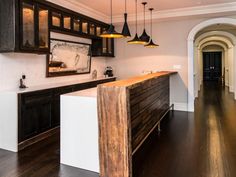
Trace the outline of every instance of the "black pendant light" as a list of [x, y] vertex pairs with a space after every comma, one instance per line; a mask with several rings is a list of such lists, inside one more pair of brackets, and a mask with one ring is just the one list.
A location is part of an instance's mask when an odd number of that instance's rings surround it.
[[144, 29], [142, 35], [140, 37], [140, 41], [145, 45], [146, 43], [147, 45], [150, 39], [150, 37], [146, 32], [146, 28], [145, 30], [146, 24], [146, 20], [145, 22], [146, 18], [145, 14], [146, 8], [146, 6], [147, 2], [142, 2], [142, 3], [144, 7]]
[[145, 47], [150, 48], [154, 48], [160, 46], [156, 44], [155, 44], [152, 39], [152, 13], [154, 9], [153, 8], [149, 8], [151, 16], [151, 39], [147, 45], [145, 45]]
[[125, 1], [125, 7], [124, 20], [124, 24], [122, 32], [122, 35], [125, 37], [131, 37], [130, 31], [128, 26], [127, 19], [128, 14], [127, 13], [127, 4], [126, 0]]
[[112, 11], [112, 0], [110, 1], [111, 3], [110, 2], [111, 8], [110, 6], [111, 14], [111, 23], [108, 30], [104, 32], [100, 35], [100, 37], [107, 38], [122, 38], [123, 36], [122, 34], [115, 31], [115, 28], [112, 23], [113, 23], [112, 18], [112, 14], [113, 16]]
[[131, 40], [127, 42], [130, 44], [142, 44], [142, 43], [139, 38], [137, 32], [137, 0], [135, 0], [136, 6], [135, 10], [136, 12], [136, 32], [135, 37]]

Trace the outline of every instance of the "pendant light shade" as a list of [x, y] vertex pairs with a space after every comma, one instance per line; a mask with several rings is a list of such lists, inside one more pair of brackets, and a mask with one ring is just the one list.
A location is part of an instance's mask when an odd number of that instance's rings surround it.
[[152, 39], [151, 39], [149, 43], [146, 45], [145, 46], [145, 47], [150, 48], [154, 48], [160, 46], [156, 44], [155, 44]]
[[131, 40], [127, 42], [130, 44], [142, 44], [142, 43], [139, 38], [137, 34], [138, 33], [136, 33], [134, 38]]
[[146, 32], [146, 28], [145, 30], [146, 24], [146, 20], [145, 22], [146, 18], [145, 14], [146, 6], [147, 2], [144, 2], [142, 3], [144, 7], [144, 29], [142, 35], [140, 37], [140, 41], [145, 45], [146, 43], [147, 45], [150, 39], [150, 37]]
[[130, 44], [143, 44], [139, 37], [138, 38], [137, 29], [137, 0], [135, 0], [136, 9], [135, 7], [136, 15], [136, 32], [135, 37], [131, 40], [127, 42]]
[[123, 36], [123, 35], [115, 31], [115, 29], [113, 25], [111, 24], [109, 27], [109, 29], [101, 34], [100, 37], [105, 38], [122, 38]]
[[151, 16], [151, 38], [150, 42], [146, 45], [145, 46], [145, 47], [150, 48], [154, 48], [160, 46], [156, 44], [155, 44], [152, 39], [152, 13], [154, 9], [153, 8], [149, 8]]
[[123, 36], [122, 34], [115, 31], [115, 28], [112, 23], [113, 23], [112, 20], [112, 0], [110, 0], [110, 2], [111, 8], [110, 6], [111, 14], [111, 23], [107, 31], [103, 32], [100, 36], [100, 37], [105, 38], [122, 38]]
[[125, 37], [131, 37], [130, 31], [128, 26], [127, 19], [128, 16], [127, 11], [127, 5], [126, 0], [125, 1], [125, 7], [124, 20], [124, 24], [122, 32], [122, 35]]

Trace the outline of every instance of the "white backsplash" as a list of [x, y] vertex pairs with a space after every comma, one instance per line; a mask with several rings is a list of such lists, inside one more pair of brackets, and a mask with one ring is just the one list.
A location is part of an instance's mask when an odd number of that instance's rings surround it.
[[[25, 82], [28, 87], [51, 83], [57, 83], [66, 81], [70, 81], [90, 78], [93, 76], [90, 74], [78, 75], [61, 77], [47, 78], [46, 77], [46, 56], [44, 55], [25, 54], [13, 53], [10, 53], [6, 54], [0, 54], [0, 91], [5, 90], [18, 88], [19, 84], [19, 80], [24, 73], [26, 76], [26, 82]], [[95, 68], [98, 72], [98, 76], [102, 76], [103, 74], [104, 69], [106, 65], [106, 60], [103, 58], [92, 58], [91, 73]]]
[[[102, 57], [96, 58], [92, 58], [91, 69], [91, 73], [87, 74], [68, 76], [60, 77], [46, 78], [46, 55], [29, 54], [15, 53], [5, 53], [0, 55], [0, 91], [6, 90], [15, 89], [19, 87], [19, 79], [21, 78], [22, 74], [26, 75], [25, 85], [29, 87], [34, 86], [39, 86], [45, 84], [57, 83], [92, 78], [92, 72], [96, 69], [99, 77], [103, 76], [103, 73], [106, 66], [106, 59]], [[78, 42], [86, 43], [91, 44], [91, 40], [83, 38], [72, 36], [56, 33], [51, 32], [51, 38], [61, 39]]]

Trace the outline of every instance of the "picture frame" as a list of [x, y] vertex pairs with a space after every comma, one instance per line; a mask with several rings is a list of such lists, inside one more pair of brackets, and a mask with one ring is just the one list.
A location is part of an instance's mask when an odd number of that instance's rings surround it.
[[50, 54], [47, 55], [46, 74], [47, 77], [52, 77], [67, 76], [71, 75], [88, 74], [91, 72], [91, 61], [92, 55], [91, 48], [91, 44], [72, 41], [60, 39], [53, 39], [53, 37], [50, 41]]

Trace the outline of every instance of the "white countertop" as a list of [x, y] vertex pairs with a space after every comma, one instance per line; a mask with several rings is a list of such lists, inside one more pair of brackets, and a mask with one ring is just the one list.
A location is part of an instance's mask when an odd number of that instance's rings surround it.
[[66, 94], [62, 95], [64, 96], [68, 96], [83, 97], [97, 97], [97, 87], [89, 89], [79, 91], [73, 92]]
[[73, 85], [82, 83], [86, 83], [94, 81], [105, 80], [111, 79], [113, 78], [117, 78], [115, 77], [110, 77], [108, 78], [102, 77], [95, 79], [85, 79], [70, 81], [57, 83], [47, 84], [37, 86], [33, 86], [25, 89], [16, 89], [1, 91], [4, 92], [9, 92], [20, 93], [24, 93], [36, 91], [48, 89], [60, 87]]

